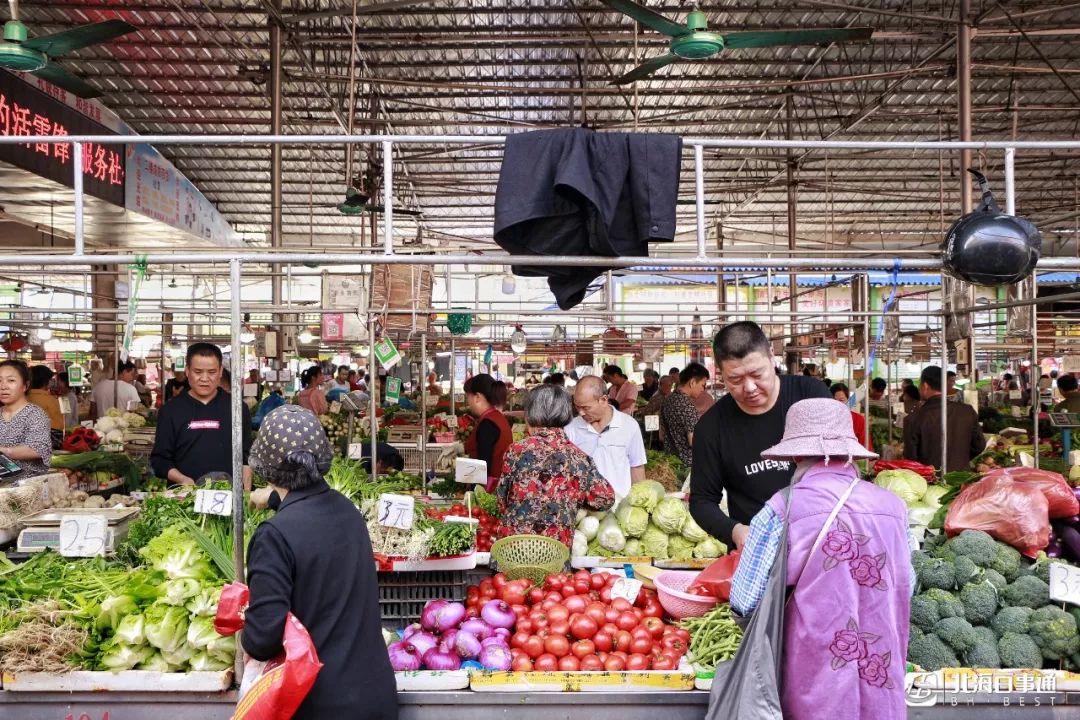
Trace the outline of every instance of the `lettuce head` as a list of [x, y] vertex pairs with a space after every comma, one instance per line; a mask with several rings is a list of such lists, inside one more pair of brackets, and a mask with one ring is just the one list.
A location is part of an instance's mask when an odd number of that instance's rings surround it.
[[695, 545], [692, 554], [694, 558], [701, 559], [710, 559], [720, 557], [727, 553], [727, 546], [710, 536]]
[[693, 556], [694, 544], [680, 535], [674, 535], [669, 537], [668, 552], [671, 559], [678, 561], [683, 561], [690, 560]]
[[658, 482], [650, 480], [632, 484], [626, 500], [631, 506], [644, 508], [648, 512], [652, 512], [655, 507], [664, 499], [665, 491], [664, 487]]
[[662, 500], [656, 507], [652, 513], [653, 523], [667, 534], [679, 534], [690, 516], [686, 505], [680, 498], [670, 497]]
[[616, 516], [619, 526], [627, 537], [632, 538], [639, 538], [645, 531], [649, 523], [649, 513], [643, 508], [634, 506], [629, 503], [624, 501], [620, 505], [616, 512]]
[[656, 559], [668, 559], [669, 555], [668, 553], [669, 539], [668, 534], [656, 526], [650, 524], [643, 535], [641, 541], [645, 554]]
[[692, 516], [688, 516], [680, 534], [686, 539], [696, 544], [708, 539], [709, 535], [696, 523]]
[[928, 485], [925, 479], [917, 473], [905, 469], [884, 470], [873, 479], [875, 484], [894, 493], [910, 506], [918, 502], [927, 491]]
[[174, 652], [185, 645], [189, 626], [187, 610], [183, 607], [160, 604], [153, 604], [145, 612], [144, 629], [147, 642], [154, 647], [164, 652]]

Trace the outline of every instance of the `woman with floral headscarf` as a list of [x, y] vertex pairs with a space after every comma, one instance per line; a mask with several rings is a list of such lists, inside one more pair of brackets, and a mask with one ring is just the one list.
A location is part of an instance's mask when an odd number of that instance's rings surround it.
[[381, 634], [376, 571], [364, 517], [348, 499], [328, 486], [323, 475], [329, 470], [333, 454], [317, 417], [304, 408], [285, 404], [266, 416], [250, 452], [251, 469], [269, 483], [269, 487], [252, 495], [254, 501], [276, 510], [275, 516], [259, 525], [248, 547], [248, 583], [251, 595], [241, 642], [246, 653], [257, 660], [269, 660], [281, 652], [286, 615], [291, 611], [308, 630], [323, 666], [314, 685], [293, 717], [299, 719], [397, 720], [396, 683]]
[[731, 607], [743, 616], [757, 608], [764, 594], [769, 574], [779, 552], [783, 525], [787, 521], [787, 602], [784, 618], [783, 667], [780, 701], [785, 720], [870, 720], [901, 720], [907, 717], [904, 684], [913, 578], [907, 532], [907, 511], [902, 500], [890, 492], [862, 480], [853, 460], [877, 458], [856, 441], [848, 408], [832, 399], [818, 398], [799, 401], [788, 410], [782, 442], [762, 452], [762, 458], [797, 464], [791, 488], [776, 493], [753, 519], [731, 587]]

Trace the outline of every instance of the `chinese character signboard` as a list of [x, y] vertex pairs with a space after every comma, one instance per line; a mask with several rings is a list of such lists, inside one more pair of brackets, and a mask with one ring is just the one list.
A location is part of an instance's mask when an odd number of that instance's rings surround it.
[[[0, 136], [23, 136], [116, 135], [113, 131], [91, 120], [76, 110], [7, 72], [0, 72]], [[124, 207], [125, 169], [126, 162], [124, 145], [85, 143], [83, 147], [82, 170], [85, 192], [89, 195], [105, 200], [120, 207]], [[19, 143], [0, 145], [0, 160], [73, 188], [73, 150], [70, 144]]]

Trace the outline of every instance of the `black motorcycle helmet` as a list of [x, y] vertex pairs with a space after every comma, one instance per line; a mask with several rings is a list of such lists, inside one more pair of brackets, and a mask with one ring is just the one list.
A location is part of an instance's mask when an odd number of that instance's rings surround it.
[[1016, 283], [1026, 278], [1033, 272], [1041, 254], [1041, 236], [1037, 228], [1025, 218], [1004, 214], [994, 199], [985, 176], [976, 170], [968, 169], [978, 181], [983, 194], [980, 208], [954, 222], [948, 232], [942, 247], [942, 260], [945, 272], [959, 279], [982, 286], [998, 286]]

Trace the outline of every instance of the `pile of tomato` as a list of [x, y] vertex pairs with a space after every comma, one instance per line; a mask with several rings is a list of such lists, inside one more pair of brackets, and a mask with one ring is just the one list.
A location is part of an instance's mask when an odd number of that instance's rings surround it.
[[534, 586], [528, 579], [510, 581], [501, 573], [467, 589], [466, 607], [468, 616], [476, 616], [489, 600], [501, 600], [512, 610], [517, 618], [510, 641], [513, 671], [610, 671], [675, 670], [689, 646], [690, 632], [662, 621], [664, 612], [654, 591], [642, 588], [633, 603], [621, 597], [612, 598], [612, 588], [618, 579], [615, 575], [580, 570], [572, 574], [556, 574], [547, 577], [542, 586]]
[[[477, 530], [476, 548], [477, 552], [489, 552], [495, 540], [500, 523], [499, 519], [478, 507], [473, 507], [471, 517], [477, 519], [479, 523]], [[469, 517], [469, 508], [459, 502], [443, 510], [433, 507], [426, 507], [425, 514], [432, 518], [442, 520], [448, 516]]]

